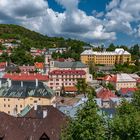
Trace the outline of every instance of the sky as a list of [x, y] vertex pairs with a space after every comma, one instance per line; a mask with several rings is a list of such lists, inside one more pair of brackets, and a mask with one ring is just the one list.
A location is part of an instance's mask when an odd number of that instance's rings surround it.
[[125, 45], [130, 46], [137, 43], [140, 43], [140, 0], [0, 0], [0, 23], [5, 24], [15, 24], [23, 26], [31, 30], [33, 30], [45, 35], [53, 37], [62, 37], [82, 40], [92, 44], [105, 44], [114, 43], [117, 45]]

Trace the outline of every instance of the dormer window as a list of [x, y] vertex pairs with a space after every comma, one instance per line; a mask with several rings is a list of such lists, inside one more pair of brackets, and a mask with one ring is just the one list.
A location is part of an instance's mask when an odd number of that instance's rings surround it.
[[43, 133], [39, 140], [50, 140], [50, 138], [44, 133]]

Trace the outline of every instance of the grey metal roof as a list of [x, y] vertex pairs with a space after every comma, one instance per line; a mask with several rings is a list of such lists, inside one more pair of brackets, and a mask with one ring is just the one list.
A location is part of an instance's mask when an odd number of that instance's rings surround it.
[[87, 66], [83, 63], [79, 61], [73, 62], [63, 62], [55, 61], [54, 64], [55, 67], [64, 68], [86, 68]]
[[19, 81], [12, 81], [12, 83], [11, 87], [3, 86], [0, 88], [0, 97], [7, 97], [20, 98], [33, 97], [37, 97], [50, 98], [54, 96], [54, 91], [52, 90], [41, 82], [39, 82], [37, 87], [36, 88], [35, 82], [23, 82], [23, 87], [21, 86], [21, 82]]

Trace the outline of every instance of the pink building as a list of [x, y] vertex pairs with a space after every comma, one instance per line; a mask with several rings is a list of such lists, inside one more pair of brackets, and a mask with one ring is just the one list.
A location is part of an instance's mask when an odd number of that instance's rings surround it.
[[77, 79], [82, 78], [86, 79], [86, 72], [83, 70], [54, 70], [50, 72], [49, 73], [49, 77], [48, 86], [52, 89], [56, 91], [56, 93], [60, 94], [61, 91], [63, 86], [64, 86], [64, 88], [68, 86], [70, 89], [70, 87], [74, 87], [76, 85], [77, 81]]

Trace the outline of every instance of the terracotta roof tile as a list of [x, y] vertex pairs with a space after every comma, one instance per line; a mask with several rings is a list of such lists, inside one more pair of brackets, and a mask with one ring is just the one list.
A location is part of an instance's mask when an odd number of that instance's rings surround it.
[[103, 100], [109, 100], [110, 98], [114, 98], [118, 97], [114, 94], [108, 89], [103, 88], [97, 95], [97, 98], [101, 98]]
[[115, 75], [106, 75], [104, 78], [105, 81], [116, 82], [117, 80], [117, 76]]
[[37, 69], [43, 69], [44, 67], [44, 63], [40, 62], [37, 62], [34, 64]]
[[121, 88], [120, 91], [122, 94], [127, 94], [129, 92], [134, 92], [139, 89], [135, 88]]
[[77, 88], [74, 86], [65, 86], [64, 89], [66, 92], [77, 92]]
[[0, 68], [5, 68], [6, 66], [6, 62], [0, 62]]

